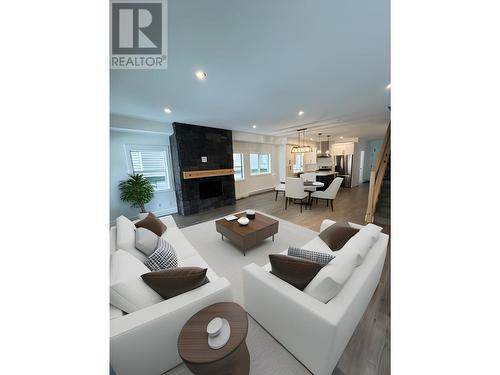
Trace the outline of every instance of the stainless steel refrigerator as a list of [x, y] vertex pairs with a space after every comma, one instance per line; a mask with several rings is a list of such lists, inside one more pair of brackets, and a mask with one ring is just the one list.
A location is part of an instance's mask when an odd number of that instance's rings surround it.
[[334, 167], [336, 172], [338, 172], [337, 177], [341, 177], [344, 179], [341, 186], [351, 188], [352, 174], [353, 154], [345, 154], [343, 155], [334, 155]]

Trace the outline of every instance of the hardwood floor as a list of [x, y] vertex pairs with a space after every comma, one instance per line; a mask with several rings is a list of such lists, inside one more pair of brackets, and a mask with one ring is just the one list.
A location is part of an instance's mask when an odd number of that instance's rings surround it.
[[[390, 375], [390, 242], [386, 260], [380, 282], [367, 309], [347, 346], [332, 375]], [[349, 189], [341, 188], [334, 202], [333, 213], [323, 200], [317, 204], [313, 202], [312, 210], [304, 210], [301, 215], [299, 205], [289, 205], [286, 211], [284, 207], [284, 198], [282, 193], [275, 202], [275, 192], [270, 192], [252, 196], [237, 201], [235, 205], [220, 208], [189, 216], [173, 215], [178, 227], [184, 227], [221, 217], [241, 210], [253, 209], [266, 213], [311, 229], [318, 232], [321, 222], [326, 218], [334, 220], [346, 220], [363, 224], [367, 204], [368, 184], [366, 183], [357, 187]], [[384, 225], [384, 233], [390, 234], [390, 226]]]

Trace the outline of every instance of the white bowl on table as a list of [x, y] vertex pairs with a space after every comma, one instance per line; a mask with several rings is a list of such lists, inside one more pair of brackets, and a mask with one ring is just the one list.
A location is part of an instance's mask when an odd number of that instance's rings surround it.
[[248, 224], [250, 220], [246, 217], [242, 217], [237, 220], [239, 224], [243, 226], [248, 225]]

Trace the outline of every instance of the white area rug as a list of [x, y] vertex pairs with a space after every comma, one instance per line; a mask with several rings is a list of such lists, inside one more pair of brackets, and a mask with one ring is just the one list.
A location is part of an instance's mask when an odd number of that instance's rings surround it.
[[223, 241], [220, 234], [216, 232], [214, 220], [195, 225], [181, 229], [184, 235], [215, 272], [220, 276], [226, 277], [231, 284], [235, 302], [243, 305], [242, 280], [242, 268], [246, 265], [252, 263], [262, 266], [269, 262], [268, 255], [279, 253], [287, 249], [291, 245], [300, 247], [315, 237], [317, 233], [311, 230], [266, 214], [266, 215], [279, 221], [279, 228], [274, 241], [270, 237], [255, 247], [246, 251], [246, 256], [243, 255], [243, 251], [234, 246], [226, 237]]
[[[220, 276], [226, 277], [231, 284], [235, 302], [243, 305], [242, 280], [242, 268], [252, 262], [262, 266], [269, 262], [268, 255], [281, 252], [287, 249], [289, 245], [301, 246], [315, 237], [317, 233], [289, 222], [276, 218], [279, 222], [279, 229], [274, 242], [270, 238], [246, 252], [246, 256], [227, 239], [222, 242], [221, 235], [215, 231], [215, 220], [183, 228], [182, 231], [186, 237], [215, 272]], [[250, 355], [250, 375], [302, 375], [311, 373], [253, 319], [249, 315], [249, 328], [246, 340]], [[189, 375], [193, 374], [183, 364], [165, 373], [169, 375]]]

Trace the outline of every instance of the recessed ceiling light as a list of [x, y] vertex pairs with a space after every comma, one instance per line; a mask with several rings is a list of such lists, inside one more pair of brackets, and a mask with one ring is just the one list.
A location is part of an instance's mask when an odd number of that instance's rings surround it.
[[254, 128], [258, 127], [254, 124], [252, 126], [252, 128], [256, 129]]
[[313, 138], [310, 138], [310, 141], [313, 141]]
[[165, 106], [164, 111], [165, 113], [170, 114], [172, 112], [170, 108], [166, 107]]
[[343, 139], [345, 137], [341, 136], [340, 135], [340, 139]]
[[205, 72], [201, 71], [197, 71], [196, 70], [195, 75], [199, 80], [204, 80], [207, 76], [207, 74]]
[[391, 83], [390, 83], [386, 86], [386, 90], [390, 90], [391, 88]]
[[303, 109], [302, 111], [301, 109], [298, 113], [299, 116], [302, 116], [304, 113]]

